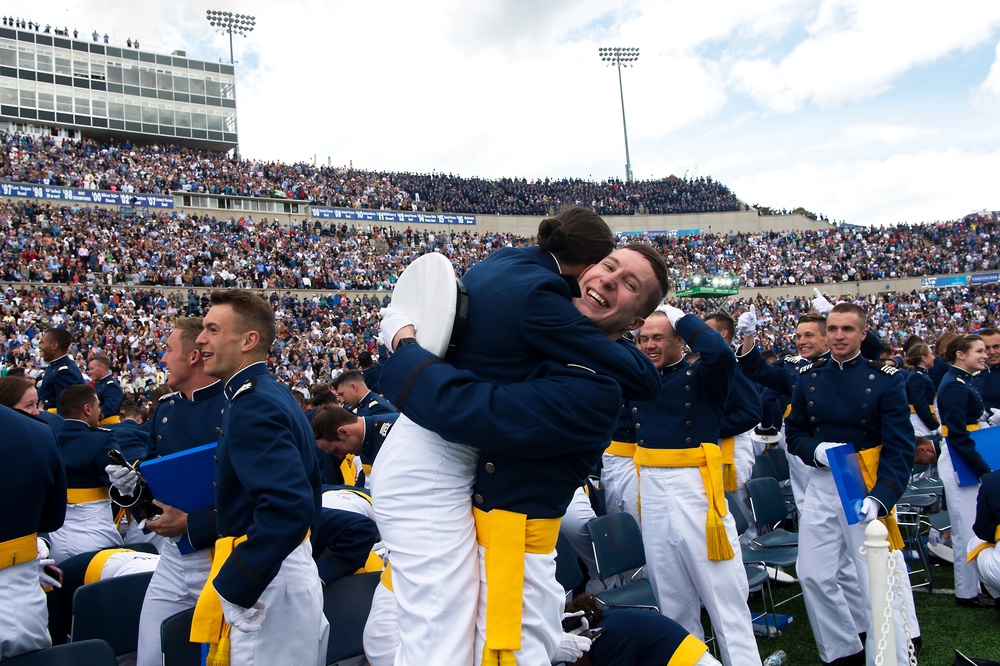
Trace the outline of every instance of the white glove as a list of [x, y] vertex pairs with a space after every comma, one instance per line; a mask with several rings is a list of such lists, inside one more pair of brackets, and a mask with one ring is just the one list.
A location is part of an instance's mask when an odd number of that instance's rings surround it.
[[828, 453], [829, 449], [844, 445], [844, 443], [832, 442], [821, 442], [817, 447], [814, 454], [814, 461], [825, 467], [829, 466]]
[[814, 288], [813, 292], [815, 297], [811, 300], [812, 307], [818, 314], [826, 316], [834, 307], [832, 303], [822, 294], [818, 288]]
[[589, 651], [592, 643], [591, 639], [573, 634], [567, 633], [563, 633], [559, 647], [554, 662], [560, 662], [573, 663], [581, 658], [584, 653]]
[[662, 312], [667, 316], [668, 320], [672, 327], [676, 327], [676, 323], [686, 314], [681, 309], [668, 305], [662, 305], [657, 307], [657, 311]]
[[1000, 425], [1000, 408], [990, 408], [986, 414], [988, 426], [992, 427], [995, 426]]
[[122, 496], [131, 496], [135, 490], [138, 480], [138, 472], [121, 465], [112, 464], [105, 467], [105, 471], [108, 475], [111, 483], [118, 491]]
[[48, 558], [50, 551], [49, 545], [44, 538], [40, 537], [36, 537], [37, 543], [38, 559], [44, 559]]
[[759, 322], [756, 315], [755, 305], [751, 304], [750, 309], [739, 316], [737, 323], [736, 329], [739, 334], [745, 337], [750, 336], [754, 336]]
[[409, 325], [414, 325], [411, 319], [406, 315], [400, 311], [395, 309], [390, 307], [380, 309], [381, 322], [380, 325], [380, 332], [377, 339], [381, 344], [385, 345], [390, 352], [393, 351], [392, 346], [392, 342], [399, 330]]
[[881, 505], [874, 497], [869, 496], [864, 499], [859, 514], [860, 521], [868, 522], [875, 520], [878, 516]]
[[225, 621], [234, 628], [245, 633], [250, 633], [258, 631], [261, 627], [266, 613], [265, 605], [259, 601], [254, 604], [252, 608], [244, 608], [228, 601], [220, 595]]
[[48, 575], [45, 571], [46, 566], [55, 566], [55, 559], [39, 559], [39, 583], [42, 587], [49, 588], [61, 588], [62, 586], [60, 581]]

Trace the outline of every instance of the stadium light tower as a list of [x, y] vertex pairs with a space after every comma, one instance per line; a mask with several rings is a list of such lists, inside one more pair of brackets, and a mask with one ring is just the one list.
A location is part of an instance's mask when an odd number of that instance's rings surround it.
[[639, 47], [599, 47], [599, 57], [610, 66], [617, 66], [618, 72], [625, 144], [626, 160], [626, 179], [629, 183], [633, 182], [633, 175], [630, 160], [627, 136], [627, 131], [621, 73], [621, 67], [633, 66], [639, 55]]
[[212, 10], [206, 10], [206, 18], [210, 23], [219, 33], [229, 33], [230, 57], [230, 64], [235, 64], [233, 53], [233, 44], [232, 37], [234, 33], [246, 37], [248, 33], [253, 32], [255, 25], [255, 16], [240, 14], [234, 14], [231, 12]]

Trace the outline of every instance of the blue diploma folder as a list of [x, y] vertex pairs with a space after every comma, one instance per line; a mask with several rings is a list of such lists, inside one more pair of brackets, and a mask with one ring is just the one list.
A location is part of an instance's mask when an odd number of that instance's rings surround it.
[[[216, 442], [147, 461], [142, 463], [139, 470], [149, 485], [155, 499], [163, 503], [188, 513], [213, 506], [215, 502], [215, 464]], [[193, 551], [186, 537], [177, 542], [179, 549], [186, 554]]]
[[[989, 427], [973, 431], [969, 434], [976, 446], [976, 450], [993, 471], [1000, 470], [1000, 427]], [[949, 448], [949, 454], [959, 481], [959, 486], [963, 487], [977, 484], [980, 482], [978, 477], [958, 454], [953, 454]]]
[[829, 466], [833, 475], [848, 524], [854, 524], [859, 523], [861, 507], [868, 492], [860, 466], [857, 454], [850, 443], [827, 450]]

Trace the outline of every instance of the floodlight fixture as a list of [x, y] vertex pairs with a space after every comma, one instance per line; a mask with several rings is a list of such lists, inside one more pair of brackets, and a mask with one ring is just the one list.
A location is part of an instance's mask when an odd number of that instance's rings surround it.
[[628, 143], [621, 71], [622, 67], [634, 66], [639, 56], [639, 47], [599, 47], [599, 57], [609, 66], [617, 66], [618, 73], [625, 145], [626, 159], [626, 182], [633, 183], [633, 174], [630, 159]]
[[212, 27], [216, 29], [219, 33], [228, 33], [230, 45], [230, 64], [235, 64], [232, 37], [235, 34], [245, 37], [254, 30], [256, 22], [255, 16], [250, 15], [217, 10], [206, 10], [206, 18]]

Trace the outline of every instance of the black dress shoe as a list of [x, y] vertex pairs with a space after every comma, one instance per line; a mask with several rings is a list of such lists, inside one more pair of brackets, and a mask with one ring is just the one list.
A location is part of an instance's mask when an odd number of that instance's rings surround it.
[[962, 598], [956, 597], [955, 602], [957, 606], [980, 608], [996, 608], [995, 600], [987, 595], [981, 593], [974, 598]]
[[866, 662], [866, 654], [864, 650], [862, 650], [854, 655], [838, 658], [831, 662], [823, 662], [828, 666], [864, 666]]
[[918, 636], [911, 639], [911, 643], [913, 647], [914, 656], [919, 657], [922, 651], [922, 636]]

